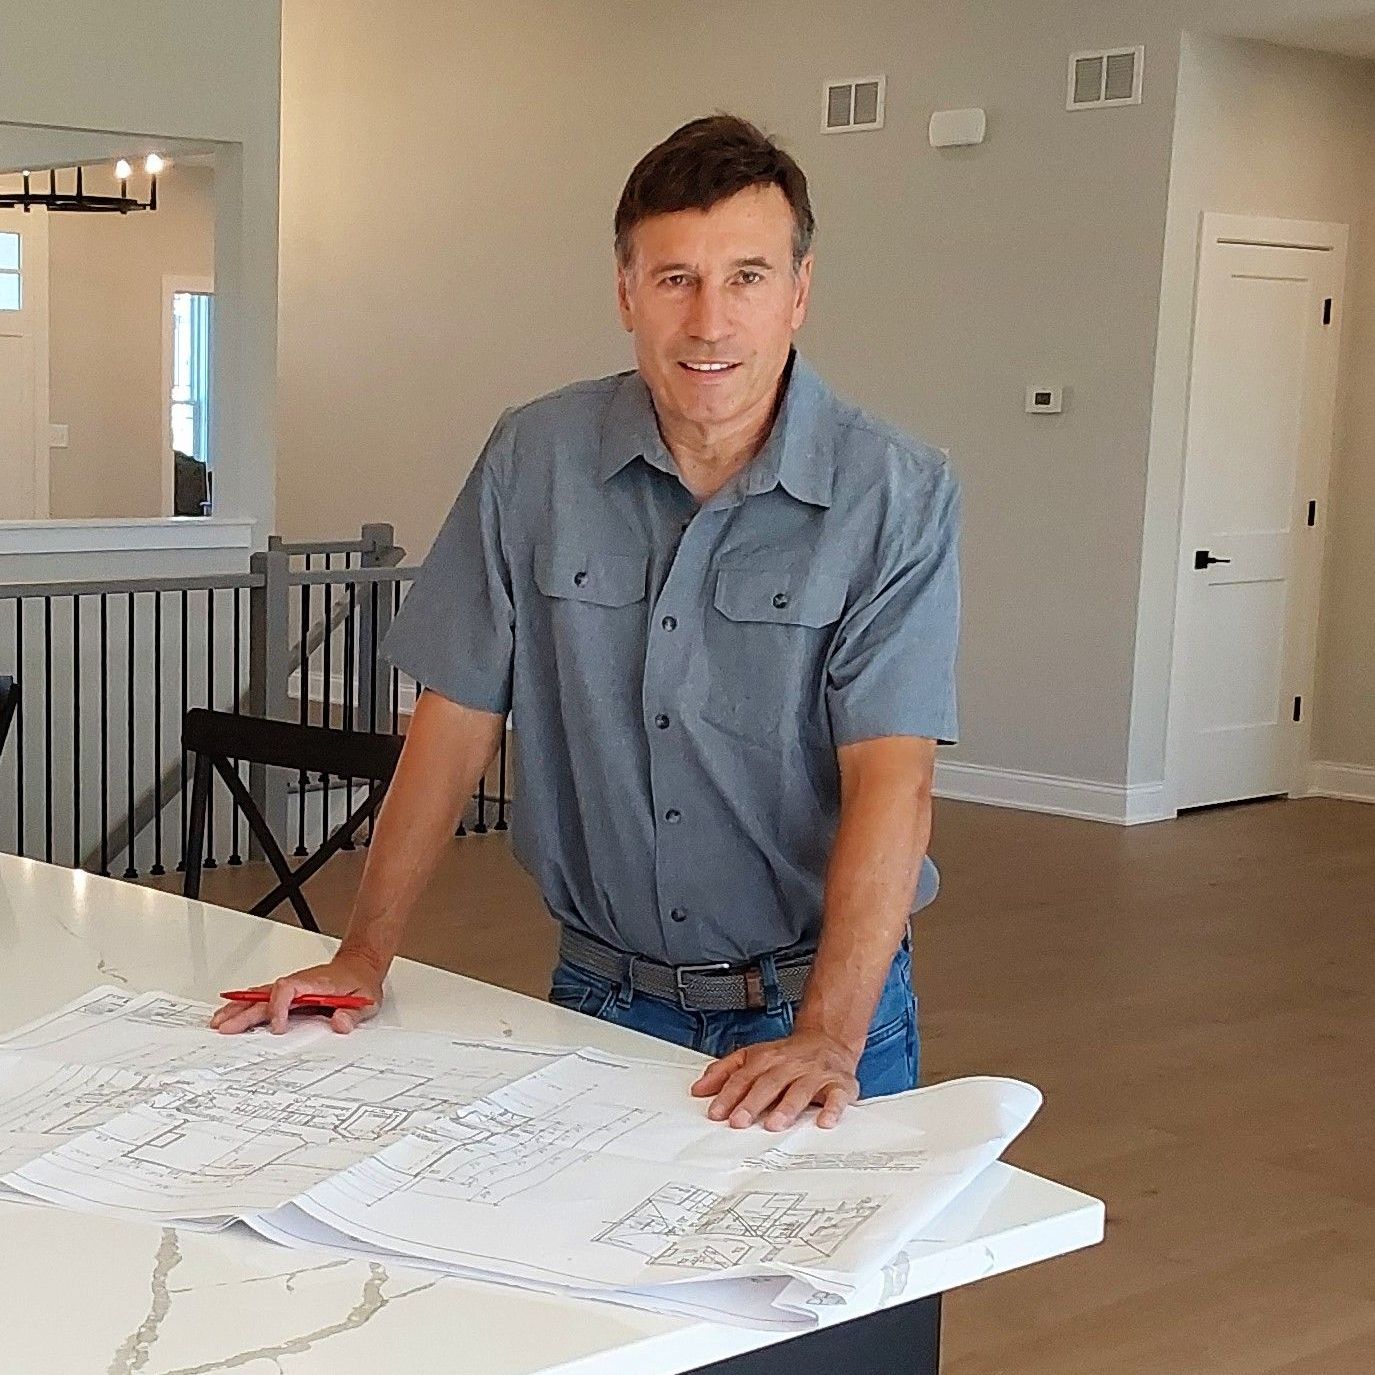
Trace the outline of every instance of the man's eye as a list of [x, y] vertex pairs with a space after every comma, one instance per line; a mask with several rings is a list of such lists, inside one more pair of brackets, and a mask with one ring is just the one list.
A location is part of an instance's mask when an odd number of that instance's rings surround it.
[[663, 279], [665, 285], [676, 287], [687, 283], [688, 279], [687, 274], [673, 274]]
[[763, 277], [763, 273], [753, 270], [746, 270], [741, 272], [740, 279], [743, 284], [752, 285], [762, 281]]

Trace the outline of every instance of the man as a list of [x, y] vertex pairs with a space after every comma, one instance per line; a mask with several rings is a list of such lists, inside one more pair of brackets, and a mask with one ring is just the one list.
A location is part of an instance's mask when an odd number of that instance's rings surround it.
[[[927, 850], [935, 744], [954, 739], [958, 492], [941, 456], [838, 400], [791, 348], [809, 306], [813, 220], [802, 170], [749, 123], [724, 115], [690, 122], [646, 155], [630, 175], [615, 217], [620, 318], [634, 340], [637, 371], [570, 387], [503, 415], [456, 502], [389, 637], [387, 656], [424, 686], [377, 828], [347, 934], [331, 962], [276, 981], [269, 1004], [220, 1009], [214, 1023], [229, 1032], [266, 1020], [282, 1031], [291, 997], [309, 990], [380, 996], [407, 917], [501, 737], [508, 708], [519, 740], [515, 847], [564, 931], [551, 1000], [716, 1056], [694, 1086], [713, 1119], [782, 1130], [813, 1104], [826, 1127], [856, 1098], [915, 1086], [918, 1041], [906, 934], [910, 913], [935, 891]], [[338, 1011], [333, 1026], [349, 1031], [361, 1014]]]

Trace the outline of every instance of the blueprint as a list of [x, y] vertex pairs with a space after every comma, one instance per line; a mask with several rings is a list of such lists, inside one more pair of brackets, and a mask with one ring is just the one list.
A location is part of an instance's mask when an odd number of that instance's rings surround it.
[[786, 1132], [736, 1131], [707, 1119], [704, 1102], [688, 1094], [697, 1069], [660, 1061], [365, 1025], [347, 1038], [305, 1018], [280, 1037], [263, 1029], [229, 1038], [207, 1028], [211, 1006], [165, 994], [99, 989], [0, 1040], [0, 1190], [27, 1200], [168, 1225], [210, 1229], [243, 1223], [276, 1243], [410, 1263], [459, 1276], [782, 1330], [815, 1324], [827, 1312], [903, 1290], [914, 1237], [997, 1157], [1037, 1110], [1041, 1095], [1029, 1085], [1007, 1079], [969, 1078], [859, 1104], [832, 1130], [821, 1130], [809, 1116]]
[[[762, 1131], [735, 1132], [707, 1119], [702, 1104], [689, 1098], [690, 1069], [582, 1049], [384, 1147], [294, 1199], [294, 1211], [366, 1246], [507, 1277], [584, 1287], [640, 1287], [707, 1278], [785, 1276], [846, 1292], [880, 1271], [913, 1232], [948, 1204], [1018, 1133], [1040, 1104], [1038, 1091], [1014, 1081], [973, 1078], [872, 1102], [850, 1111], [838, 1129], [825, 1131], [805, 1121], [761, 1154]], [[289, 1230], [290, 1218], [268, 1220]]]
[[117, 989], [100, 989], [0, 1041], [0, 1185], [34, 1198], [114, 1215], [221, 1227], [249, 1212], [275, 1207], [382, 1146], [552, 1060], [557, 1052], [384, 1028], [357, 1037], [341, 1038], [322, 1023], [294, 1024], [283, 1037], [261, 1032], [225, 1037], [206, 1026], [213, 1007], [164, 994], [132, 995]]

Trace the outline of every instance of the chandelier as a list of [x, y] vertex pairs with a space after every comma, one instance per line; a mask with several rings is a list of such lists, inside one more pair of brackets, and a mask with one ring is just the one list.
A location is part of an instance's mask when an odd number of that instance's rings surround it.
[[147, 201], [142, 201], [129, 194], [129, 180], [133, 172], [128, 160], [120, 159], [115, 165], [114, 174], [119, 184], [119, 195], [96, 194], [86, 191], [82, 166], [76, 166], [74, 191], [59, 190], [57, 168], [47, 171], [47, 191], [33, 189], [34, 178], [30, 171], [22, 171], [22, 192], [0, 192], [0, 208], [22, 208], [27, 214], [34, 206], [53, 211], [122, 213], [157, 209], [157, 178], [166, 166], [165, 160], [155, 153], [145, 158], [144, 169], [149, 179]]

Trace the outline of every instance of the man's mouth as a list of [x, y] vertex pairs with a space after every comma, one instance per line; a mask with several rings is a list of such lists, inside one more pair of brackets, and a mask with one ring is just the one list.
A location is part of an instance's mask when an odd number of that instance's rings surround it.
[[736, 362], [722, 361], [696, 361], [680, 360], [679, 366], [697, 375], [706, 376], [718, 375], [732, 371], [740, 365]]

